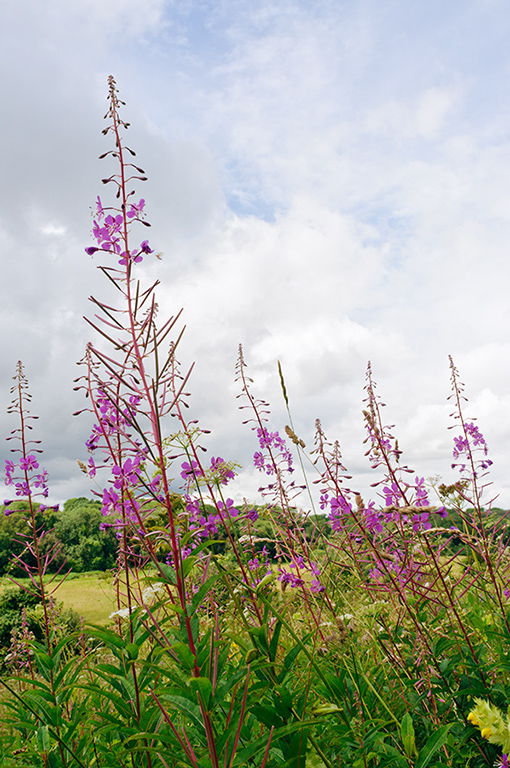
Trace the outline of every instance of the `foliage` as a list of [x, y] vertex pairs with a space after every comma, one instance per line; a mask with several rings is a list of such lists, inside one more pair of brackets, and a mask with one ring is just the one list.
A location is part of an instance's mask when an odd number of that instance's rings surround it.
[[[117, 548], [117, 542], [113, 530], [101, 531], [103, 520], [100, 502], [82, 497], [66, 501], [62, 510], [58, 513], [54, 506], [36, 514], [36, 525], [45, 527], [47, 531], [43, 551], [51, 549], [58, 550], [58, 555], [51, 561], [50, 573], [59, 570], [65, 561], [67, 567], [76, 572], [82, 572], [94, 570], [106, 570], [115, 567]], [[20, 575], [21, 571], [12, 562], [12, 554], [20, 555], [26, 549], [22, 536], [26, 536], [29, 531], [26, 518], [27, 504], [16, 500], [14, 509], [9, 507], [9, 516], [5, 516], [5, 507], [1, 508], [3, 513], [0, 517], [0, 574]]]
[[[123, 141], [124, 128], [115, 81], [109, 78], [108, 133], [115, 144], [104, 156], [117, 163], [116, 172], [102, 180], [116, 191], [113, 205], [97, 202], [90, 255], [102, 254], [109, 261], [100, 268], [117, 289], [118, 307], [93, 299], [95, 314], [90, 322], [107, 348], [90, 344], [82, 361], [83, 374], [77, 382], [96, 421], [86, 444], [90, 454], [86, 472], [102, 485], [96, 505], [73, 499], [56, 518], [41, 501], [48, 495], [47, 473], [39, 467], [39, 444], [31, 438], [30, 394], [21, 362], [17, 367], [10, 410], [20, 423], [11, 435], [15, 456], [6, 463], [6, 480], [16, 498], [5, 500], [4, 512], [19, 543], [12, 562], [28, 576], [24, 593], [5, 593], [5, 603], [27, 601], [19, 632], [13, 636], [8, 675], [4, 675], [2, 766], [173, 768], [330, 768], [347, 765], [356, 768], [479, 768], [493, 765], [501, 749], [510, 693], [510, 577], [506, 517], [487, 499], [488, 448], [480, 429], [465, 414], [466, 402], [457, 369], [450, 360], [455, 484], [437, 488], [444, 505], [431, 503], [425, 480], [403, 462], [401, 448], [386, 423], [370, 365], [367, 370], [365, 406], [367, 457], [377, 476], [378, 500], [365, 500], [350, 489], [338, 442], [331, 443], [317, 421], [315, 445], [309, 454], [294, 430], [282, 368], [279, 372], [290, 423], [284, 437], [269, 427], [269, 405], [253, 396], [242, 348], [235, 371], [246, 419], [256, 438], [254, 465], [264, 477], [264, 506], [236, 505], [226, 492], [237, 465], [221, 457], [203, 457], [204, 431], [185, 414], [189, 372], [182, 373], [175, 354], [182, 337], [177, 315], [159, 323], [154, 284], [146, 287], [135, 277], [152, 248], [135, 233], [147, 225], [144, 200], [135, 197], [134, 182], [147, 179]], [[53, 598], [67, 566], [83, 567], [110, 555], [110, 542], [116, 545], [114, 582], [118, 604], [109, 627], [64, 628]], [[321, 513], [306, 513], [296, 505], [303, 489], [295, 472], [295, 455], [302, 467], [307, 459], [315, 468]], [[29, 627], [28, 610], [40, 606], [39, 635]], [[97, 548], [99, 526], [107, 550]]]

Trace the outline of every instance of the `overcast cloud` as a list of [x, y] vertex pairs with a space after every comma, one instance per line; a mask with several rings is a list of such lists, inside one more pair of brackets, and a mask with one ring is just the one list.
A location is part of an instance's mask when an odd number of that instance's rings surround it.
[[[211, 428], [210, 451], [241, 462], [244, 468], [236, 484], [236, 495], [254, 497], [260, 480], [249, 464], [256, 444], [237, 407], [234, 371], [238, 345], [242, 342], [256, 392], [273, 406], [272, 428], [282, 430], [287, 420], [279, 387], [277, 360], [283, 365], [297, 432], [311, 447], [315, 419], [319, 416], [329, 437], [340, 439], [345, 461], [362, 491], [373, 481], [363, 454], [362, 400], [365, 370], [369, 359], [405, 458], [420, 475], [456, 479], [450, 470], [452, 433], [448, 431], [449, 353], [454, 357], [469, 396], [468, 416], [477, 417], [494, 459], [493, 479], [502, 504], [510, 505], [509, 448], [510, 421], [509, 360], [510, 111], [508, 102], [510, 10], [505, 0], [458, 0], [408, 3], [404, 0], [256, 0], [4, 0], [0, 8], [1, 167], [0, 252], [3, 280], [0, 398], [6, 409], [16, 360], [25, 362], [55, 501], [89, 493], [89, 481], [77, 470], [76, 459], [86, 460], [87, 417], [70, 416], [84, 404], [71, 385], [90, 333], [83, 319], [90, 293], [105, 299], [110, 292], [84, 248], [90, 244], [91, 209], [106, 168], [96, 157], [110, 147], [102, 134], [107, 75], [114, 74], [126, 105], [124, 116], [131, 124], [129, 140], [150, 180], [143, 190], [151, 223], [151, 244], [164, 258], [144, 267], [147, 277], [161, 277], [160, 302], [166, 314], [183, 307], [187, 329], [180, 353], [184, 366], [196, 360], [190, 405], [204, 427]], [[0, 416], [4, 435], [16, 426], [14, 416]]]

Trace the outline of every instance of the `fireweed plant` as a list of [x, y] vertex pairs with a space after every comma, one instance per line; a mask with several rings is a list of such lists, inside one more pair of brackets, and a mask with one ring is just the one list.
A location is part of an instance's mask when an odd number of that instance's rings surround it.
[[[6, 516], [24, 504], [27, 526], [23, 551], [12, 563], [27, 576], [18, 584], [40, 604], [41, 637], [33, 637], [25, 619], [13, 637], [1, 701], [2, 766], [190, 768], [312, 768], [396, 766], [422, 768], [507, 765], [507, 717], [502, 714], [510, 701], [509, 559], [505, 516], [487, 496], [490, 461], [485, 440], [474, 420], [465, 416], [463, 385], [451, 359], [453, 464], [459, 480], [452, 484], [432, 484], [402, 462], [402, 451], [386, 419], [369, 364], [365, 394], [366, 456], [379, 479], [373, 483], [375, 498], [367, 501], [351, 487], [338, 442], [329, 442], [318, 420], [311, 452], [294, 430], [282, 368], [279, 374], [290, 423], [283, 434], [271, 427], [269, 405], [253, 396], [242, 348], [236, 366], [242, 408], [255, 439], [254, 465], [262, 477], [263, 505], [235, 504], [227, 489], [239, 465], [218, 455], [207, 459], [206, 431], [186, 414], [189, 371], [182, 372], [176, 354], [183, 335], [179, 314], [160, 322], [155, 283], [144, 286], [140, 265], [155, 254], [144, 234], [148, 226], [144, 200], [135, 189], [148, 179], [124, 141], [125, 123], [114, 78], [109, 78], [107, 128], [113, 147], [102, 155], [114, 168], [102, 181], [113, 194], [96, 200], [89, 256], [105, 259], [100, 268], [119, 298], [114, 306], [93, 297], [94, 314], [88, 321], [100, 341], [87, 347], [76, 389], [83, 390], [94, 423], [87, 441], [88, 463], [79, 462], [102, 505], [103, 529], [113, 529], [119, 545], [114, 580], [117, 604], [108, 626], [84, 627], [76, 634], [63, 631], [55, 592], [66, 573], [53, 567], [57, 554], [48, 535], [48, 477], [39, 464], [39, 445], [31, 439], [30, 397], [22, 365], [17, 366], [11, 409], [18, 417], [13, 458], [6, 462], [6, 481], [13, 495], [3, 503]], [[298, 505], [308, 491], [312, 511], [304, 512]], [[313, 472], [318, 493], [311, 491], [307, 479]]]

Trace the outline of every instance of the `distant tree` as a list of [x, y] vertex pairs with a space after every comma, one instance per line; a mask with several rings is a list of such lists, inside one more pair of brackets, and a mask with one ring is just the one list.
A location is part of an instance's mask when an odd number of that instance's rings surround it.
[[[28, 508], [28, 501], [15, 501], [7, 507], [1, 505], [0, 510], [0, 574], [8, 573], [18, 576], [24, 575], [24, 571], [16, 566], [15, 556], [23, 555], [24, 561], [30, 565], [35, 565], [34, 559], [26, 547], [26, 541], [24, 537], [30, 533], [26, 519]], [[36, 516], [36, 525], [48, 531], [52, 529], [58, 513], [51, 507], [38, 512]]]
[[107, 570], [115, 565], [117, 546], [117, 541], [112, 529], [100, 530], [100, 524], [105, 521], [101, 511], [101, 503], [82, 497], [67, 500], [56, 521], [54, 528], [54, 536], [61, 544], [62, 548], [60, 560], [66, 560], [67, 566], [78, 572], [93, 570]]
[[[71, 569], [77, 572], [92, 570], [106, 570], [115, 566], [117, 542], [114, 532], [110, 529], [104, 531], [100, 530], [100, 525], [104, 520], [101, 511], [101, 503], [84, 497], [70, 499], [65, 502], [62, 510], [58, 511], [53, 507], [41, 509], [36, 516], [36, 524], [47, 532], [42, 542], [42, 552], [47, 555], [52, 549], [56, 554], [49, 567], [49, 572], [55, 572], [66, 562]], [[23, 554], [23, 558], [29, 565], [34, 565], [33, 557], [26, 548], [25, 537], [29, 532], [26, 516], [28, 508], [27, 502], [17, 501], [6, 507], [0, 507], [0, 574], [9, 574], [20, 577], [25, 574], [16, 565], [15, 557]]]

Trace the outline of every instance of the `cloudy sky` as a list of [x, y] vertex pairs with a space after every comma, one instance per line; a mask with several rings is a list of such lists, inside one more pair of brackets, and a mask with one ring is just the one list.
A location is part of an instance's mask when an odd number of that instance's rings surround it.
[[[89, 481], [77, 470], [76, 459], [86, 460], [87, 419], [70, 415], [84, 404], [72, 383], [90, 333], [82, 317], [90, 311], [87, 296], [109, 296], [95, 260], [83, 252], [90, 243], [91, 209], [106, 168], [96, 157], [111, 147], [102, 135], [107, 75], [114, 74], [126, 105], [124, 116], [131, 124], [129, 140], [150, 179], [143, 190], [152, 227], [151, 243], [164, 257], [146, 268], [147, 279], [159, 275], [161, 308], [170, 315], [183, 306], [187, 329], [180, 353], [184, 366], [197, 361], [190, 388], [192, 411], [211, 432], [210, 451], [243, 464], [235, 496], [254, 495], [261, 479], [249, 465], [256, 444], [238, 409], [234, 371], [238, 345], [242, 342], [256, 393], [272, 404], [272, 428], [282, 430], [287, 420], [278, 381], [277, 360], [282, 362], [297, 432], [311, 447], [315, 418], [320, 418], [329, 437], [340, 440], [345, 461], [361, 491], [374, 481], [363, 455], [362, 397], [368, 359], [407, 461], [421, 475], [457, 479], [450, 470], [452, 433], [448, 430], [449, 354], [453, 355], [469, 396], [467, 416], [477, 417], [494, 459], [493, 480], [502, 504], [510, 505], [510, 355], [510, 107], [510, 8], [504, 0], [216, 0], [5, 0], [0, 5], [1, 170], [0, 255], [2, 270], [0, 397], [6, 411], [16, 360], [22, 359], [31, 385], [54, 501], [89, 493]], [[0, 416], [3, 434], [17, 426], [13, 416]]]

